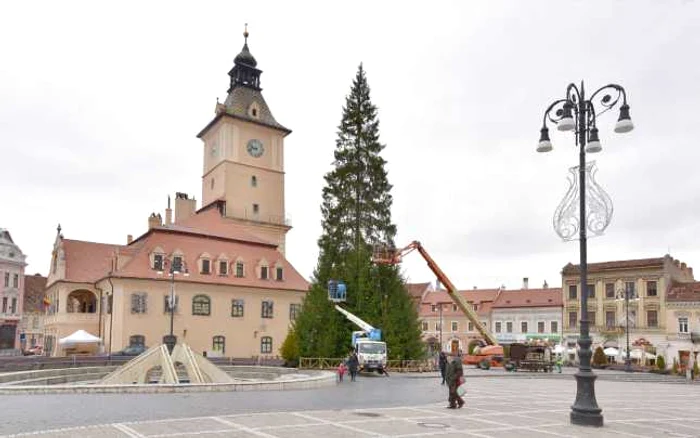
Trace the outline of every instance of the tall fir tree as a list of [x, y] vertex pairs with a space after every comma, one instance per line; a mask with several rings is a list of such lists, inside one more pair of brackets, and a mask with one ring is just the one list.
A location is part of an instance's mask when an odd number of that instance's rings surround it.
[[323, 230], [319, 242], [319, 257], [311, 289], [295, 324], [295, 331], [299, 344], [299, 354], [303, 357], [337, 357], [346, 354], [350, 347], [351, 332], [358, 329], [335, 310], [327, 295], [327, 284], [330, 279], [344, 281], [347, 286], [347, 301], [343, 306], [352, 313], [376, 327], [381, 328], [389, 350], [389, 358], [408, 359], [420, 357], [423, 353], [417, 312], [407, 292], [397, 266], [373, 266], [371, 259], [373, 244], [393, 245], [397, 227], [391, 221], [392, 197], [385, 167], [386, 161], [379, 155], [384, 148], [379, 139], [379, 123], [376, 106], [372, 104], [365, 71], [360, 65], [346, 101], [338, 130], [332, 171], [326, 174], [321, 208], [323, 217]]

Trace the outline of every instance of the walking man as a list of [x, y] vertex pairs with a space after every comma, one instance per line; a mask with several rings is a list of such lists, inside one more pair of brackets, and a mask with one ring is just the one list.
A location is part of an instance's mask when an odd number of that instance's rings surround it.
[[460, 408], [464, 405], [464, 401], [457, 392], [457, 388], [460, 384], [463, 377], [463, 368], [460, 356], [456, 356], [449, 364], [447, 368], [446, 377], [448, 388], [448, 401], [449, 403], [448, 408], [453, 409]]
[[442, 380], [441, 384], [444, 385], [446, 382], [445, 377], [446, 379], [447, 357], [443, 350], [439, 354], [438, 360], [438, 364]]
[[356, 380], [356, 376], [358, 372], [359, 365], [359, 361], [357, 355], [354, 351], [352, 351], [348, 360], [348, 369], [350, 374], [351, 380], [352, 383]]

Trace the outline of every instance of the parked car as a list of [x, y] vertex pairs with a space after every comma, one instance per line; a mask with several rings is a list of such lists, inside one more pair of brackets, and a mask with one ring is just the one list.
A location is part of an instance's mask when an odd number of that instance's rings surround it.
[[112, 353], [112, 356], [137, 356], [141, 354], [147, 350], [146, 346], [139, 344], [131, 345], [127, 347], [122, 350]]
[[29, 348], [25, 350], [24, 349], [23, 355], [28, 356], [37, 355], [42, 355], [43, 353], [43, 347], [41, 346], [33, 346]]

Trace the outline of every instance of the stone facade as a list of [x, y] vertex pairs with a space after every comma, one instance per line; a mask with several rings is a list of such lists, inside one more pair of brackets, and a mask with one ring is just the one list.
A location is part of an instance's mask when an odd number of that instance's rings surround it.
[[25, 261], [26, 257], [14, 242], [8, 230], [0, 228], [0, 354], [18, 354], [21, 348], [21, 335], [19, 327], [22, 316]]

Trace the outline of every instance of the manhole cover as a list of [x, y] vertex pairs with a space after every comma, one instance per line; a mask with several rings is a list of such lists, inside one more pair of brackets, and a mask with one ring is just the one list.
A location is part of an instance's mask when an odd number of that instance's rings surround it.
[[363, 416], [368, 417], [377, 417], [381, 416], [381, 414], [370, 412], [355, 412], [355, 415]]
[[423, 427], [430, 428], [440, 429], [449, 427], [449, 425], [441, 423], [435, 423], [419, 422], [418, 425]]

